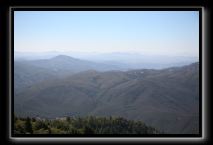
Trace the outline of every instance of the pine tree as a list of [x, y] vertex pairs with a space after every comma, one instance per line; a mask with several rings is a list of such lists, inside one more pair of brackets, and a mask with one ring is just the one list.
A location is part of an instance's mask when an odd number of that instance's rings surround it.
[[14, 113], [14, 121], [15, 123], [18, 119]]
[[71, 121], [71, 118], [70, 117], [66, 117], [66, 121], [69, 122]]
[[31, 120], [28, 116], [25, 122], [25, 128], [26, 132], [28, 132], [32, 134], [33, 132], [32, 127]]
[[83, 130], [84, 130], [84, 134], [94, 134], [94, 130], [88, 126], [85, 126]]
[[48, 134], [49, 134], [53, 133], [51, 132], [51, 128], [48, 127]]

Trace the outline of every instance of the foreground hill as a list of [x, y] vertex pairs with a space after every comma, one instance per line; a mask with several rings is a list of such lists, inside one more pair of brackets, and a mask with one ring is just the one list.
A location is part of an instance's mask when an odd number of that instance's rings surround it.
[[190, 134], [199, 132], [199, 63], [194, 63], [187, 66], [170, 68], [166, 69], [158, 70], [145, 69], [128, 71], [124, 72], [120, 71], [116, 71], [100, 72], [92, 70], [79, 73], [62, 79], [50, 79], [41, 83], [36, 84], [15, 95], [15, 113], [19, 116], [29, 116], [33, 117], [37, 116], [49, 118], [55, 118], [61, 116], [85, 116], [89, 115], [102, 116], [119, 116], [134, 120], [142, 120], [147, 124], [152, 126], [167, 133], [183, 133]]
[[127, 120], [121, 117], [100, 117], [88, 116], [90, 117], [78, 118], [69, 118], [71, 117], [62, 118], [51, 120], [44, 120], [32, 118], [19, 118], [15, 117], [14, 132], [16, 134], [70, 134], [159, 134], [160, 132], [154, 128], [149, 126], [148, 126], [141, 121], [139, 121]]

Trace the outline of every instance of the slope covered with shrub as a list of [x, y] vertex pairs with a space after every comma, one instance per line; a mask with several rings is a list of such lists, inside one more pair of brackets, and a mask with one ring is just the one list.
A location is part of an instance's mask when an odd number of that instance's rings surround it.
[[24, 118], [14, 117], [14, 134], [156, 134], [160, 133], [159, 131], [152, 127], [146, 125], [141, 121], [137, 121], [127, 120], [121, 117], [101, 117], [87, 116], [89, 117], [80, 118], [82, 117], [74, 118], [69, 117], [54, 119], [42, 119], [28, 118], [30, 117]]

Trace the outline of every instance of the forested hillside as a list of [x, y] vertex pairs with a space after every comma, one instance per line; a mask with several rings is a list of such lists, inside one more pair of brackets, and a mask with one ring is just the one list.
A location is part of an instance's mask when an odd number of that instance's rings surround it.
[[160, 132], [154, 128], [146, 125], [141, 121], [139, 121], [127, 120], [121, 117], [100, 117], [90, 116], [82, 118], [82, 117], [75, 118], [67, 117], [49, 120], [47, 119], [26, 118], [22, 118], [14, 116], [14, 134], [154, 134], [163, 133], [161, 132]]

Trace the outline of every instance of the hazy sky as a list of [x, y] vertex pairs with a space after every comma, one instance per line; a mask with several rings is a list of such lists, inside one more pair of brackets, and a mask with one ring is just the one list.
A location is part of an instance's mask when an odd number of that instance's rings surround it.
[[54, 51], [66, 51], [89, 52], [133, 52], [145, 54], [160, 54], [169, 55], [192, 56], [198, 56], [199, 52], [199, 13], [195, 11], [119, 11], [61, 11], [16, 11], [14, 21], [14, 41], [15, 51], [33, 52]]

